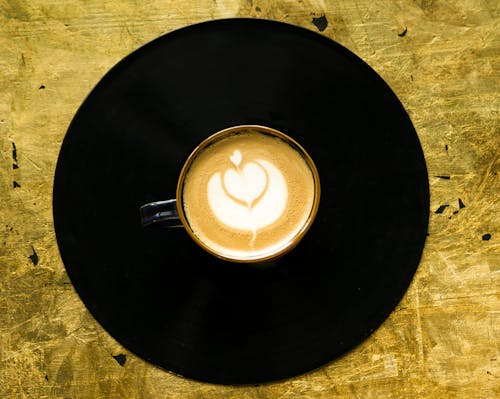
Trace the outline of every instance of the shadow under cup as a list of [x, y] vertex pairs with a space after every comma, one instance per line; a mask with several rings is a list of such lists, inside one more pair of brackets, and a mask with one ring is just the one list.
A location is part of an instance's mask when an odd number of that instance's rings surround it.
[[257, 263], [271, 260], [285, 254], [298, 244], [313, 222], [319, 205], [320, 193], [319, 175], [312, 159], [303, 147], [292, 138], [279, 131], [268, 127], [255, 125], [242, 125], [222, 130], [210, 136], [197, 146], [189, 156], [182, 169], [178, 181], [175, 199], [144, 204], [140, 209], [143, 226], [174, 227], [184, 227], [193, 240], [206, 251], [219, 258], [230, 261], [244, 263]]

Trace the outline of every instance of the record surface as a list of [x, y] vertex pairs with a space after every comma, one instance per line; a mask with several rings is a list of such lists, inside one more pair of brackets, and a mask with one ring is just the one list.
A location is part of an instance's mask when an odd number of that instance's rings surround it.
[[[280, 22], [252, 19], [227, 19], [201, 23], [173, 31], [145, 45], [117, 64], [94, 88], [75, 115], [61, 147], [55, 175], [53, 205], [55, 229], [61, 256], [72, 283], [93, 316], [117, 341], [142, 358], [166, 370], [200, 381], [227, 384], [258, 383], [284, 379], [316, 369], [355, 347], [378, 328], [402, 298], [418, 266], [427, 231], [429, 196], [426, 166], [416, 132], [404, 108], [386, 83], [364, 62], [342, 46], [314, 32]], [[138, 207], [148, 202], [174, 198], [178, 174], [186, 158], [200, 141], [223, 128], [243, 124], [267, 125], [293, 137], [308, 151], [318, 168], [322, 189], [320, 207], [311, 229], [295, 249], [265, 269], [227, 262], [203, 252], [183, 229], [155, 230], [141, 228]]]

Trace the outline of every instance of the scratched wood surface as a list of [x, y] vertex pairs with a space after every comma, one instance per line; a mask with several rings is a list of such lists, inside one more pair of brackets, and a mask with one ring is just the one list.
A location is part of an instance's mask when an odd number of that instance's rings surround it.
[[[494, 0], [377, 0], [286, 0], [111, 1], [43, 0], [0, 0], [0, 398], [457, 398], [492, 398], [500, 396], [499, 340], [500, 335], [498, 195], [499, 106], [499, 3]], [[419, 269], [404, 299], [385, 322], [369, 339], [339, 360], [309, 374], [278, 383], [246, 387], [219, 386], [191, 381], [165, 372], [141, 360], [116, 343], [90, 315], [70, 284], [58, 252], [52, 222], [51, 194], [55, 165], [63, 136], [77, 108], [100, 78], [124, 56], [160, 35], [194, 22], [234, 16], [246, 16], [286, 21], [320, 33], [335, 40], [359, 55], [387, 81], [410, 113], [423, 147], [430, 175], [431, 207], [429, 235]]]

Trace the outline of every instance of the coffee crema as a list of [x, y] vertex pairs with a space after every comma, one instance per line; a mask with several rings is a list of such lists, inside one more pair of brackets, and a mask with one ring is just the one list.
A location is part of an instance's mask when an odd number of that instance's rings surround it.
[[189, 227], [194, 239], [208, 251], [222, 258], [245, 262], [270, 258], [286, 251], [297, 244], [311, 223], [317, 209], [319, 198], [319, 178], [313, 162], [303, 148], [288, 136], [269, 128], [257, 126], [244, 126], [227, 129], [210, 137], [195, 150], [183, 169], [178, 187], [179, 213]]

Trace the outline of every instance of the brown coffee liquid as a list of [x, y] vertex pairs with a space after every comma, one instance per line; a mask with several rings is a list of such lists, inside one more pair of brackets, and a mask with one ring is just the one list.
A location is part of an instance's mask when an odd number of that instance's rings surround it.
[[288, 143], [281, 138], [254, 128], [247, 128], [220, 138], [207, 146], [197, 154], [185, 176], [182, 192], [182, 199], [185, 216], [195, 236], [203, 246], [222, 257], [243, 260], [249, 260], [269, 256], [286, 248], [303, 230], [313, 210], [316, 192], [315, 179], [310, 165], [293, 143]]

